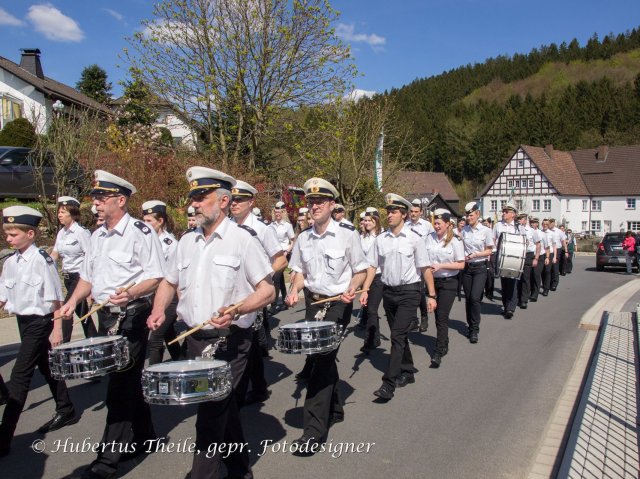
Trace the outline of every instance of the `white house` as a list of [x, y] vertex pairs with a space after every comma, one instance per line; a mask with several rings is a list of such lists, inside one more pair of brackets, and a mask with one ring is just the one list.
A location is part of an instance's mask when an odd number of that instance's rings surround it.
[[540, 218], [555, 218], [557, 222], [576, 232], [591, 232], [600, 236], [607, 232], [628, 231], [640, 231], [640, 216], [636, 205], [640, 200], [640, 145], [617, 147], [602, 146], [595, 149], [587, 149], [568, 152], [556, 150], [549, 144], [545, 148], [521, 145], [505, 164], [498, 176], [487, 185], [481, 194], [482, 215], [500, 219], [501, 208], [510, 198], [519, 210]]
[[44, 75], [40, 57], [41, 53], [39, 49], [23, 49], [20, 65], [0, 56], [0, 130], [8, 122], [18, 118], [26, 118], [35, 126], [38, 133], [45, 132], [54, 112], [53, 104], [69, 107], [73, 106], [78, 108], [89, 109], [107, 114], [109, 110], [103, 105], [69, 86], [56, 81]]

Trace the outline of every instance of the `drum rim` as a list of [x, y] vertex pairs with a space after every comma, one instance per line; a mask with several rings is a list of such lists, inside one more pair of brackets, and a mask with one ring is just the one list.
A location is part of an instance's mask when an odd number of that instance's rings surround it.
[[[147, 366], [144, 370], [144, 372], [155, 373], [186, 373], [201, 372], [205, 373], [209, 370], [223, 368], [229, 365], [227, 361], [216, 359], [188, 359], [190, 360], [168, 361]], [[198, 364], [203, 366], [197, 369], [164, 369], [164, 367], [171, 366], [177, 368], [181, 365], [185, 365], [185, 363], [188, 365], [194, 365]], [[206, 364], [211, 364], [210, 366], [206, 366]]]
[[105, 345], [116, 343], [125, 338], [121, 335], [114, 335], [112, 336], [97, 336], [89, 338], [85, 338], [72, 341], [51, 348], [55, 350], [60, 350], [85, 349], [92, 346]]
[[301, 329], [309, 325], [316, 327], [312, 329], [316, 329], [320, 327], [329, 327], [337, 324], [336, 322], [330, 321], [307, 321], [303, 320], [298, 322], [286, 324], [279, 327], [279, 329]]

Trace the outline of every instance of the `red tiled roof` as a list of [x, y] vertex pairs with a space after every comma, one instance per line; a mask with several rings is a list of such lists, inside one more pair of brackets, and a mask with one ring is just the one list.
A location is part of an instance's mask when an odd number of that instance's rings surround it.
[[26, 82], [47, 95], [67, 102], [105, 113], [111, 113], [107, 107], [69, 86], [47, 77], [41, 78], [33, 74], [22, 68], [17, 64], [5, 58], [0, 56], [0, 67]]
[[548, 149], [526, 145], [521, 145], [521, 147], [558, 192], [560, 195], [576, 195], [580, 196], [589, 195], [589, 191], [572, 157], [572, 153], [553, 149]]
[[459, 198], [453, 187], [444, 173], [440, 172], [400, 171], [396, 174], [395, 183], [404, 190], [403, 193], [407, 196], [419, 197], [438, 192], [444, 200], [458, 202]]
[[598, 149], [585, 149], [571, 152], [574, 161], [589, 191], [592, 196], [635, 196], [640, 195], [640, 145], [630, 145], [632, 146], [609, 147], [602, 147]]

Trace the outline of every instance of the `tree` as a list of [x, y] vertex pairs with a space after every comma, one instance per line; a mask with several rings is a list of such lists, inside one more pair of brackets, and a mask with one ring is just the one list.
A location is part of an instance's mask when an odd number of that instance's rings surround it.
[[122, 108], [117, 121], [119, 126], [124, 127], [136, 125], [141, 125], [147, 127], [151, 126], [155, 120], [156, 114], [152, 108], [153, 96], [150, 90], [143, 80], [139, 71], [135, 69], [131, 69], [132, 79], [121, 82], [124, 89]]
[[25, 118], [19, 118], [6, 123], [0, 134], [0, 145], [5, 146], [26, 147], [31, 148], [36, 145], [37, 137], [34, 126]]
[[220, 155], [223, 165], [236, 164], [246, 155], [249, 168], [255, 166], [257, 153], [262, 142], [267, 139], [274, 121], [288, 109], [325, 103], [332, 96], [341, 95], [348, 88], [355, 72], [348, 49], [336, 36], [332, 26], [339, 14], [324, 0], [170, 0], [164, 0], [154, 6], [154, 20], [142, 22], [145, 30], [128, 39], [133, 49], [124, 51], [126, 59], [143, 74], [145, 81], [155, 94], [176, 106], [184, 116], [192, 118], [201, 125], [211, 149]]
[[107, 81], [107, 72], [95, 63], [83, 69], [80, 79], [76, 84], [76, 88], [81, 92], [102, 104], [109, 104], [111, 97], [110, 91], [111, 93], [112, 84]]

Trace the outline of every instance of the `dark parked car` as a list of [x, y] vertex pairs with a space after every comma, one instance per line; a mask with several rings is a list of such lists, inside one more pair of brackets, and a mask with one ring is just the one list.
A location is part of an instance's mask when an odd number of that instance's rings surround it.
[[[40, 191], [35, 184], [35, 176], [33, 164], [33, 152], [30, 148], [0, 146], [0, 198], [36, 199], [39, 195]], [[46, 195], [53, 197], [56, 195], [56, 188], [54, 182], [54, 168], [50, 163], [45, 162], [43, 175]], [[81, 170], [79, 169], [72, 174], [79, 186], [82, 177]], [[73, 191], [65, 192], [65, 194], [76, 195], [79, 191], [79, 187], [73, 187]]]
[[[619, 232], [615, 233], [607, 233], [599, 244], [596, 253], [596, 271], [603, 271], [606, 266], [611, 266], [626, 267], [625, 251], [622, 248], [622, 243], [626, 234], [625, 232]], [[637, 255], [635, 255], [633, 261], [633, 267], [638, 269], [638, 264]], [[640, 241], [640, 236], [635, 234], [636, 244]]]

